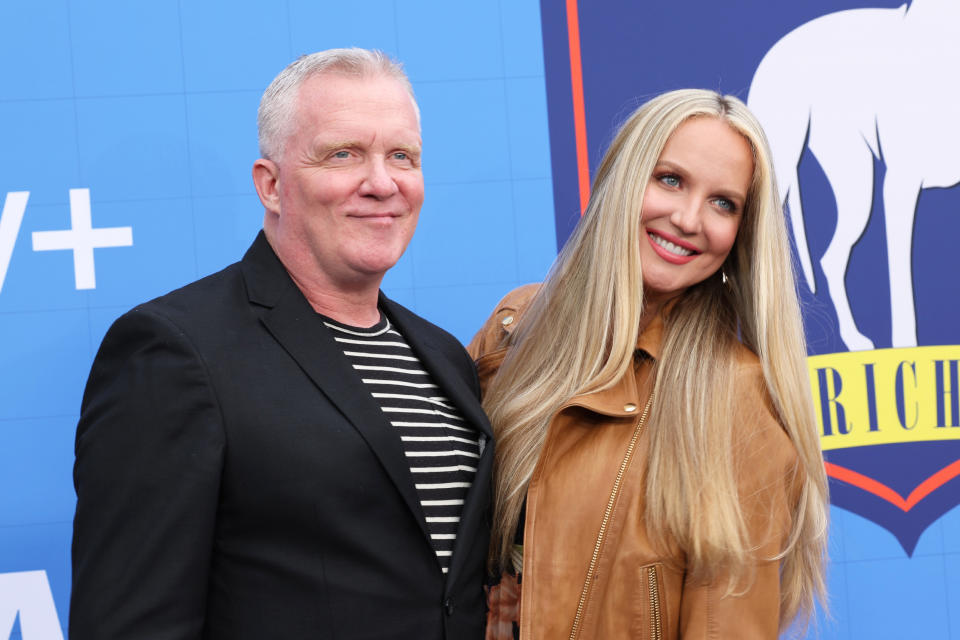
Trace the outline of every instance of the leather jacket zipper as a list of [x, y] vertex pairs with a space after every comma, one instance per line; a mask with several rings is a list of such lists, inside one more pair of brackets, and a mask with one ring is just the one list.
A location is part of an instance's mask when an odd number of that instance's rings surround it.
[[636, 444], [642, 431], [653, 400], [652, 392], [638, 421], [622, 462], [620, 466], [603, 516], [593, 553], [591, 558], [570, 634], [569, 640], [577, 640], [587, 599], [591, 590], [596, 567], [603, 544], [607, 527], [618, 495], [622, 479], [629, 464]]
[[648, 582], [650, 605], [650, 615], [651, 637], [654, 640], [661, 640], [663, 636], [659, 594], [658, 578], [655, 565], [648, 568]]

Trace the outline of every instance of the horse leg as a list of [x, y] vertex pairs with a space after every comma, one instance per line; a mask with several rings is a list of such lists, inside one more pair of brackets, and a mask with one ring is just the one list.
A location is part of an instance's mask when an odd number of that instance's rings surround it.
[[[845, 127], [822, 127], [817, 138], [827, 143], [816, 144], [811, 131], [810, 148], [820, 163], [831, 185], [837, 205], [837, 225], [833, 236], [820, 262], [837, 316], [840, 336], [850, 351], [870, 350], [874, 348], [873, 342], [859, 331], [853, 318], [846, 291], [845, 276], [853, 246], [865, 231], [871, 211], [873, 183], [873, 155], [858, 132]], [[818, 154], [817, 147], [823, 148]]]
[[911, 347], [917, 345], [916, 317], [913, 291], [911, 254], [913, 229], [920, 186], [920, 180], [888, 167], [883, 187], [890, 291], [892, 340], [892, 347]]
[[792, 173], [787, 176], [791, 181], [787, 194], [788, 211], [796, 249], [801, 268], [811, 292], [816, 293], [816, 282], [811, 260], [809, 247], [807, 242], [803, 215], [802, 200], [799, 189], [800, 185], [796, 167], [791, 167]]

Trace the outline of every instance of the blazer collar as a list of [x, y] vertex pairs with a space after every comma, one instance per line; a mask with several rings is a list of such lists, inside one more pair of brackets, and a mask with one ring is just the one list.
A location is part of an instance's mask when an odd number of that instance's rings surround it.
[[324, 324], [321, 316], [314, 311], [288, 274], [261, 231], [241, 263], [250, 302], [261, 307], [260, 320], [269, 332], [327, 398], [356, 428], [378, 459], [417, 521], [425, 537], [429, 539], [424, 515], [417, 496], [413, 478], [399, 439], [386, 417], [369, 392], [363, 388], [346, 357]]
[[249, 300], [256, 305], [271, 308], [277, 305], [282, 298], [295, 292], [299, 294], [298, 290], [278, 257], [266, 239], [265, 233], [261, 230], [241, 261], [240, 266], [243, 274]]

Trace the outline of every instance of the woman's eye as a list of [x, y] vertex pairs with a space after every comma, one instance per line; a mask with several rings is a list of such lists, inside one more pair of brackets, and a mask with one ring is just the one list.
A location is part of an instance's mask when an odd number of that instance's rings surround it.
[[732, 212], [736, 210], [736, 205], [731, 200], [724, 198], [716, 198], [714, 201], [717, 206], [724, 210]]
[[659, 177], [659, 181], [664, 184], [670, 187], [680, 187], [680, 179], [675, 175], [671, 174], [667, 174]]

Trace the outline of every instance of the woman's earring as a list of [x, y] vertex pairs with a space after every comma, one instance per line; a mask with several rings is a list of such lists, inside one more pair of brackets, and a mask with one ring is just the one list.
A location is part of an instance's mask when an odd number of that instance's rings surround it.
[[728, 278], [725, 272], [726, 271], [721, 270], [722, 277], [722, 281], [725, 285], [728, 281]]

